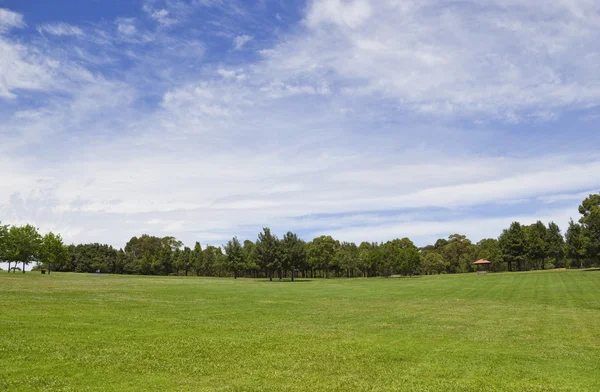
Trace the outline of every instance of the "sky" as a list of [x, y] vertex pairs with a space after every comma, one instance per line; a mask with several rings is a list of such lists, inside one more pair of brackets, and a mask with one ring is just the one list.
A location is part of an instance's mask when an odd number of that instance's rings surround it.
[[121, 248], [132, 237], [145, 233], [160, 236], [172, 235], [191, 246], [196, 242], [219, 245], [234, 237], [253, 240], [266, 225], [280, 236], [290, 229], [307, 240], [325, 234], [347, 241], [385, 241], [409, 236], [420, 247], [457, 232], [476, 240], [497, 236], [512, 222], [555, 221], [564, 231], [570, 218], [578, 219], [577, 207], [586, 196], [600, 189], [600, 3], [596, 0], [460, 0], [306, 0], [129, 0], [0, 0], [0, 220], [5, 224], [35, 224], [42, 232], [59, 232], [67, 243], [102, 242]]

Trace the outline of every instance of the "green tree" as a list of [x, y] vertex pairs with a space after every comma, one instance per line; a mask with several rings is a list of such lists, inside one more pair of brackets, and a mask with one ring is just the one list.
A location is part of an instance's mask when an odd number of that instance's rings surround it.
[[564, 238], [561, 233], [559, 226], [555, 222], [550, 222], [546, 234], [546, 240], [548, 256], [554, 258], [554, 266], [557, 268], [564, 267], [564, 260], [563, 262], [564, 255], [565, 243]]
[[375, 275], [376, 273], [378, 260], [380, 260], [380, 247], [378, 243], [362, 242], [359, 247], [358, 262], [358, 266], [363, 272], [363, 277], [369, 277], [369, 275]]
[[63, 265], [68, 261], [69, 257], [68, 249], [64, 244], [60, 235], [56, 235], [51, 232], [43, 236], [39, 254], [39, 261], [43, 263], [48, 270], [48, 274], [50, 274], [51, 270], [58, 265]]
[[247, 270], [248, 269], [256, 278], [260, 269], [258, 261], [256, 250], [256, 246], [254, 242], [250, 240], [245, 240], [243, 246], [244, 258]]
[[400, 273], [407, 276], [412, 276], [417, 270], [421, 261], [418, 249], [407, 237], [402, 239], [395, 239], [384, 244], [384, 250], [387, 272], [388, 276], [395, 273]]
[[265, 272], [269, 276], [269, 280], [272, 281], [273, 271], [281, 269], [281, 251], [279, 241], [277, 237], [271, 233], [270, 228], [263, 228], [263, 231], [258, 235], [258, 239], [256, 243], [256, 249], [257, 259], [260, 266]]
[[7, 225], [2, 225], [0, 221], [0, 261], [8, 261], [9, 263], [8, 270], [10, 273], [10, 262], [8, 254], [8, 242], [9, 226]]
[[[179, 265], [178, 264], [181, 251], [177, 247], [174, 251], [167, 243], [163, 243], [159, 252], [158, 257], [159, 265], [152, 267], [153, 273], [161, 275], [167, 275], [171, 274], [174, 270], [177, 274]], [[152, 257], [151, 255], [148, 256]]]
[[216, 271], [217, 263], [217, 254], [216, 250], [217, 248], [209, 244], [203, 252], [203, 260], [204, 262], [203, 269], [208, 276], [214, 275]]
[[196, 242], [193, 251], [192, 249], [191, 259], [192, 267], [196, 273], [197, 277], [198, 276], [203, 272], [204, 264], [204, 255], [200, 242]]
[[498, 240], [493, 238], [490, 238], [481, 240], [477, 244], [477, 259], [482, 259], [490, 261], [490, 270], [495, 272], [504, 271], [506, 270], [506, 266], [503, 260], [501, 251]]
[[579, 221], [582, 225], [585, 231], [585, 234], [587, 238], [587, 245], [588, 257], [598, 264], [600, 264], [600, 194], [592, 194], [587, 198], [585, 199], [579, 207], [579, 212], [582, 216]]
[[304, 268], [307, 262], [306, 243], [298, 237], [295, 233], [287, 232], [281, 240], [281, 255], [282, 267], [284, 271], [291, 271], [291, 280], [294, 281], [294, 274], [296, 270]]
[[[472, 248], [472, 243], [465, 235], [453, 234], [449, 236], [447, 243], [441, 248], [441, 253], [447, 263], [447, 272], [451, 273], [466, 272], [472, 269], [471, 263], [476, 260], [470, 260], [473, 258], [471, 254]], [[436, 249], [438, 244], [441, 241], [436, 242]]]
[[512, 271], [512, 267], [513, 263], [516, 264], [518, 269], [522, 270], [526, 259], [527, 249], [527, 242], [525, 232], [522, 226], [519, 222], [513, 222], [508, 229], [503, 230], [503, 231], [499, 238], [499, 244], [503, 259], [507, 264], [509, 271]]
[[350, 278], [354, 276], [355, 272], [359, 267], [360, 252], [358, 247], [355, 243], [351, 242], [342, 242], [336, 249], [334, 257], [336, 265], [342, 270], [346, 272], [346, 277]]
[[549, 249], [549, 246], [547, 242], [548, 235], [546, 226], [539, 220], [535, 224], [528, 226], [524, 226], [523, 229], [525, 232], [527, 240], [527, 253], [532, 262], [535, 269], [544, 269]]
[[25, 266], [34, 261], [39, 260], [42, 246], [42, 237], [36, 228], [28, 224], [24, 226], [11, 226], [8, 232], [8, 236], [7, 240], [8, 244], [7, 259], [16, 263], [21, 262], [23, 266], [22, 271], [25, 274]]
[[578, 268], [582, 267], [587, 254], [588, 240], [583, 226], [574, 222], [571, 218], [566, 234], [566, 242], [565, 247], [566, 255], [574, 265]]
[[243, 249], [237, 237], [233, 237], [224, 247], [227, 259], [227, 263], [228, 269], [232, 271], [234, 275], [234, 279], [237, 279], [238, 270], [239, 271], [244, 269], [244, 256]]
[[316, 268], [325, 271], [325, 278], [329, 278], [329, 271], [334, 259], [336, 249], [339, 245], [338, 241], [329, 236], [324, 235], [313, 239], [308, 247], [308, 261], [312, 268]]
[[433, 251], [426, 251], [420, 255], [421, 259], [421, 270], [424, 274], [429, 275], [436, 273], [437, 274], [444, 272], [446, 267], [444, 258], [437, 252]]

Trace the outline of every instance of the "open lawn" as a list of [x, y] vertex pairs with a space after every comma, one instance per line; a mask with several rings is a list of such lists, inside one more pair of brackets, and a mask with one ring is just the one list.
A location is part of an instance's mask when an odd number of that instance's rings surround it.
[[600, 391], [600, 271], [570, 271], [476, 275], [472, 274], [395, 279], [343, 279], [288, 282], [242, 279], [223, 279], [188, 277], [154, 277], [69, 274], [0, 274], [0, 390], [121, 391], [178, 390], [202, 391], [410, 391], [415, 390]]

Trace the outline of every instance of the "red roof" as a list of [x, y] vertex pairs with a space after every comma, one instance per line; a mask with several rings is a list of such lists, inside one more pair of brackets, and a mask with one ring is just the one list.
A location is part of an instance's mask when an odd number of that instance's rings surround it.
[[480, 265], [481, 264], [490, 264], [491, 262], [487, 260], [481, 259], [473, 263], [474, 264]]

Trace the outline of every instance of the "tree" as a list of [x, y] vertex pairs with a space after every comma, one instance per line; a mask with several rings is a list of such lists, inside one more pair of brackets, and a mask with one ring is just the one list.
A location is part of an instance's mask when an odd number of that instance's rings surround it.
[[263, 228], [263, 232], [259, 233], [256, 245], [256, 251], [258, 263], [262, 269], [264, 269], [269, 278], [272, 282], [273, 272], [275, 270], [279, 270], [281, 263], [281, 254], [279, 241], [275, 235], [271, 234], [270, 228]]
[[[441, 253], [446, 261], [447, 263], [447, 272], [451, 273], [464, 272], [471, 270], [471, 261], [470, 252], [472, 249], [472, 243], [465, 235], [453, 234], [449, 236], [447, 243], [442, 248]], [[436, 243], [436, 248], [438, 247], [438, 243], [444, 243], [439, 240]]]
[[555, 267], [562, 267], [564, 266], [563, 262], [565, 243], [559, 227], [556, 223], [550, 221], [546, 234], [546, 240], [548, 256], [553, 257]]
[[389, 241], [384, 245], [384, 250], [386, 265], [388, 270], [387, 274], [390, 275], [398, 272], [407, 276], [412, 276], [419, 266], [421, 260], [418, 250], [414, 243], [407, 238], [406, 238]]
[[477, 243], [477, 259], [484, 259], [490, 261], [490, 270], [495, 272], [502, 271], [506, 271], [506, 266], [503, 261], [502, 255], [498, 240], [493, 238], [487, 238], [489, 239], [484, 239]]
[[237, 237], [233, 237], [224, 247], [227, 259], [227, 265], [229, 270], [233, 271], [234, 279], [237, 279], [237, 274], [239, 270], [243, 269], [244, 259], [243, 249]]
[[432, 251], [428, 251], [420, 255], [421, 259], [421, 271], [425, 274], [430, 275], [434, 273], [440, 274], [445, 271], [445, 263], [444, 259], [438, 252]]
[[338, 266], [341, 270], [345, 270], [348, 278], [352, 277], [359, 266], [359, 249], [355, 243], [351, 242], [342, 242], [335, 250], [334, 260], [334, 264]]
[[60, 235], [55, 235], [54, 233], [50, 232], [43, 237], [39, 255], [39, 261], [43, 263], [48, 270], [48, 275], [55, 266], [64, 264], [68, 261], [69, 255], [68, 250], [63, 241]]
[[503, 231], [499, 238], [499, 244], [503, 259], [507, 263], [509, 271], [512, 271], [512, 264], [515, 263], [518, 269], [522, 271], [525, 260], [525, 256], [527, 252], [527, 244], [525, 232], [519, 222], [513, 222], [508, 229], [503, 230]]
[[0, 261], [8, 261], [9, 263], [8, 270], [10, 273], [10, 261], [8, 255], [8, 237], [9, 229], [8, 225], [2, 225], [0, 221]]
[[585, 231], [585, 234], [587, 238], [587, 244], [588, 256], [597, 263], [600, 263], [600, 194], [592, 194], [587, 198], [585, 199], [579, 207], [579, 212], [582, 216], [579, 221], [582, 225]]
[[377, 262], [380, 258], [380, 247], [378, 243], [362, 242], [359, 247], [358, 260], [359, 265], [358, 266], [363, 272], [363, 277], [368, 277], [369, 274], [374, 275], [376, 274]]
[[333, 260], [334, 260], [335, 250], [339, 245], [338, 241], [334, 240], [331, 236], [323, 236], [325, 235], [313, 239], [308, 247], [308, 261], [312, 268], [320, 269], [325, 271], [325, 277], [329, 279], [329, 270]]
[[192, 249], [191, 260], [192, 267], [196, 273], [198, 277], [202, 271], [204, 267], [204, 255], [200, 242], [196, 242], [193, 251]]
[[168, 243], [163, 243], [159, 252], [158, 257], [159, 262], [158, 268], [154, 267], [152, 269], [154, 274], [165, 275], [171, 274], [174, 270], [178, 273], [179, 266], [178, 264], [181, 251], [177, 247], [174, 251]]
[[8, 250], [7, 259], [16, 263], [20, 261], [23, 265], [22, 272], [25, 273], [25, 266], [39, 259], [42, 243], [42, 237], [36, 228], [28, 224], [24, 226], [11, 226], [8, 232]]
[[549, 247], [547, 243], [547, 239], [548, 235], [546, 227], [539, 219], [536, 223], [530, 226], [524, 226], [523, 229], [525, 231], [527, 240], [527, 249], [528, 255], [534, 263], [535, 269], [544, 269]]
[[294, 281], [294, 273], [296, 269], [303, 268], [307, 262], [306, 243], [295, 234], [291, 232], [287, 232], [281, 240], [281, 255], [282, 267], [284, 271], [291, 270], [291, 280]]
[[203, 262], [204, 260], [203, 269], [209, 277], [214, 274], [217, 263], [217, 256], [216, 247], [209, 244], [203, 252]]
[[583, 226], [574, 222], [571, 218], [566, 234], [566, 242], [565, 249], [567, 257], [573, 262], [577, 268], [581, 268], [587, 253], [588, 239], [585, 233]]
[[250, 240], [245, 240], [243, 246], [243, 250], [246, 269], [251, 272], [256, 278], [260, 269], [258, 261], [256, 250], [256, 246], [254, 242]]

